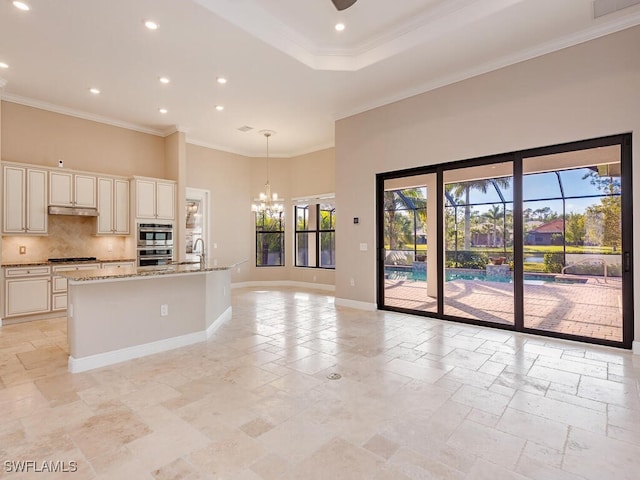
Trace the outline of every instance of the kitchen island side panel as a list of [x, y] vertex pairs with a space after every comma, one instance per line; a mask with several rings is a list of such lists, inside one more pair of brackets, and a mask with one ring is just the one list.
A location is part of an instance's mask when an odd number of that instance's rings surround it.
[[[70, 355], [76, 359], [181, 336], [205, 330], [206, 304], [203, 300], [206, 296], [207, 274], [185, 275], [121, 279], [114, 281], [80, 282], [70, 283], [69, 297], [68, 334]], [[166, 305], [169, 313], [165, 316], [161, 315], [161, 305]]]

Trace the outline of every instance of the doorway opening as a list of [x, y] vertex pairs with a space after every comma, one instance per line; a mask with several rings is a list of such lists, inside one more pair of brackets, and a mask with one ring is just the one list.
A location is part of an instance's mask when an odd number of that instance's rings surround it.
[[[208, 251], [209, 229], [208, 217], [209, 207], [209, 191], [201, 189], [191, 188], [187, 187], [186, 192], [185, 207], [186, 211], [185, 240], [185, 261], [199, 261], [203, 248]], [[198, 239], [202, 239], [202, 242], [197, 242]]]

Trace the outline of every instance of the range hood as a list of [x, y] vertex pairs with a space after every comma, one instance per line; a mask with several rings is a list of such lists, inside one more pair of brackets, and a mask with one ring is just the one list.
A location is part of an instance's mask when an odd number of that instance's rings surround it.
[[98, 212], [96, 208], [67, 207], [59, 206], [48, 206], [48, 213], [51, 215], [65, 215], [88, 216], [98, 217]]

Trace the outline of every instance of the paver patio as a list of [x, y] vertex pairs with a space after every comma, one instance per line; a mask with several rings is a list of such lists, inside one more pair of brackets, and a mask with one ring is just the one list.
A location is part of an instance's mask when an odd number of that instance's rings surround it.
[[[606, 282], [600, 277], [589, 277], [586, 283], [546, 283], [541, 285], [524, 283], [524, 327], [562, 333], [615, 341], [622, 341], [622, 308], [621, 300], [622, 284], [620, 278], [608, 278]], [[445, 305], [444, 314], [502, 324], [514, 324], [514, 303], [513, 284], [490, 281], [468, 280], [452, 280], [445, 283], [444, 301]], [[427, 295], [427, 282], [401, 279], [386, 279], [385, 284], [385, 305], [395, 307], [435, 313], [437, 310], [436, 299]]]

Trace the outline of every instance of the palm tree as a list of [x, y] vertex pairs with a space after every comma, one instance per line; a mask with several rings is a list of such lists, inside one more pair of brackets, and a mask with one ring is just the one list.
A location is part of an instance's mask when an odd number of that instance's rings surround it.
[[396, 212], [399, 210], [410, 210], [416, 212], [418, 217], [421, 221], [426, 222], [426, 199], [423, 192], [423, 188], [414, 188], [410, 189], [403, 189], [384, 192], [384, 208], [386, 219], [388, 223], [388, 228], [389, 250], [397, 250], [400, 231], [397, 227]]
[[474, 189], [486, 194], [490, 186], [502, 187], [505, 188], [509, 186], [511, 181], [511, 177], [501, 177], [501, 178], [478, 180], [469, 182], [463, 182], [452, 184], [448, 186], [453, 194], [460, 197], [464, 195], [465, 220], [464, 225], [464, 249], [469, 250], [471, 246], [471, 234], [470, 236], [471, 218], [470, 191]]
[[492, 237], [491, 246], [496, 248], [497, 244], [498, 221], [504, 221], [504, 213], [499, 205], [492, 205], [487, 212], [484, 213], [483, 216], [484, 217], [491, 222], [493, 226], [492, 231]]

